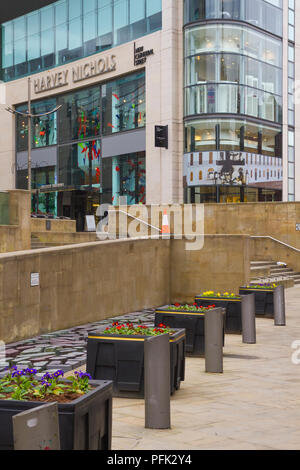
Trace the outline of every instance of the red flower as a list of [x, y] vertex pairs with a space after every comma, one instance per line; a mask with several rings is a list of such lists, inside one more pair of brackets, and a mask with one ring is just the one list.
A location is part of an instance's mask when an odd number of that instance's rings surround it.
[[180, 303], [175, 303], [174, 306], [176, 307], [180, 307]]
[[166, 328], [166, 325], [165, 325], [161, 323], [160, 325], [159, 323], [159, 327], [162, 328]]
[[193, 302], [193, 306], [197, 306], [197, 305], [196, 301], [194, 304]]

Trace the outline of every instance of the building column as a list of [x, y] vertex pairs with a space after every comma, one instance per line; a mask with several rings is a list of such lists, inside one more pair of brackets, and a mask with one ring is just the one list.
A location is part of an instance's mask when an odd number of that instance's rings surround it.
[[[183, 184], [182, 180], [183, 152], [183, 34], [182, 30], [183, 22], [183, 0], [162, 0], [162, 27], [160, 43], [160, 51], [147, 62], [146, 69], [147, 128], [146, 135], [146, 150], [147, 204], [167, 204], [183, 202]], [[168, 125], [169, 141], [168, 149], [155, 148], [155, 125]]]

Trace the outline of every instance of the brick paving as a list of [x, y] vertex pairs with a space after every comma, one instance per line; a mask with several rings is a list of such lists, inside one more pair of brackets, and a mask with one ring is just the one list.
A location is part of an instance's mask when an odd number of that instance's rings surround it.
[[5, 371], [8, 367], [17, 366], [19, 370], [28, 367], [37, 369], [40, 374], [59, 369], [66, 372], [81, 368], [86, 364], [87, 348], [87, 340], [88, 334], [96, 330], [100, 330], [104, 329], [115, 321], [123, 322], [129, 322], [135, 324], [141, 323], [149, 325], [153, 325], [154, 321], [154, 309], [149, 309], [120, 316], [116, 316], [112, 318], [51, 333], [41, 335], [33, 338], [18, 342], [5, 345], [5, 354], [2, 353], [0, 357], [0, 373]]

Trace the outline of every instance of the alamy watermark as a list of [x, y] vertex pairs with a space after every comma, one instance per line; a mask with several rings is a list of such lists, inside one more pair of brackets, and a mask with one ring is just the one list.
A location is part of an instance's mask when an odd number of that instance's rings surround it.
[[6, 103], [6, 90], [5, 83], [0, 81], [0, 105], [5, 105]]
[[292, 354], [291, 359], [292, 363], [295, 365], [299, 365], [300, 363], [300, 340], [296, 340], [291, 344], [291, 348], [295, 350]]
[[119, 206], [114, 206], [107, 204], [103, 204], [98, 207], [96, 215], [100, 220], [96, 231], [98, 239], [102, 241], [129, 238], [136, 238], [145, 237], [169, 239], [182, 240], [186, 240], [185, 247], [186, 251], [194, 251], [201, 250], [204, 245], [204, 205], [169, 205], [163, 206], [154, 205], [146, 206], [147, 205], [129, 206], [122, 204], [122, 199]]

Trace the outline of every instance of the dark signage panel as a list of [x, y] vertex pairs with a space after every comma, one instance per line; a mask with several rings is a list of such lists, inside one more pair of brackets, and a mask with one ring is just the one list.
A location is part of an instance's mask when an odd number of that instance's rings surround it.
[[155, 147], [163, 148], [168, 149], [168, 126], [161, 126], [157, 125], [156, 127], [155, 125]]

